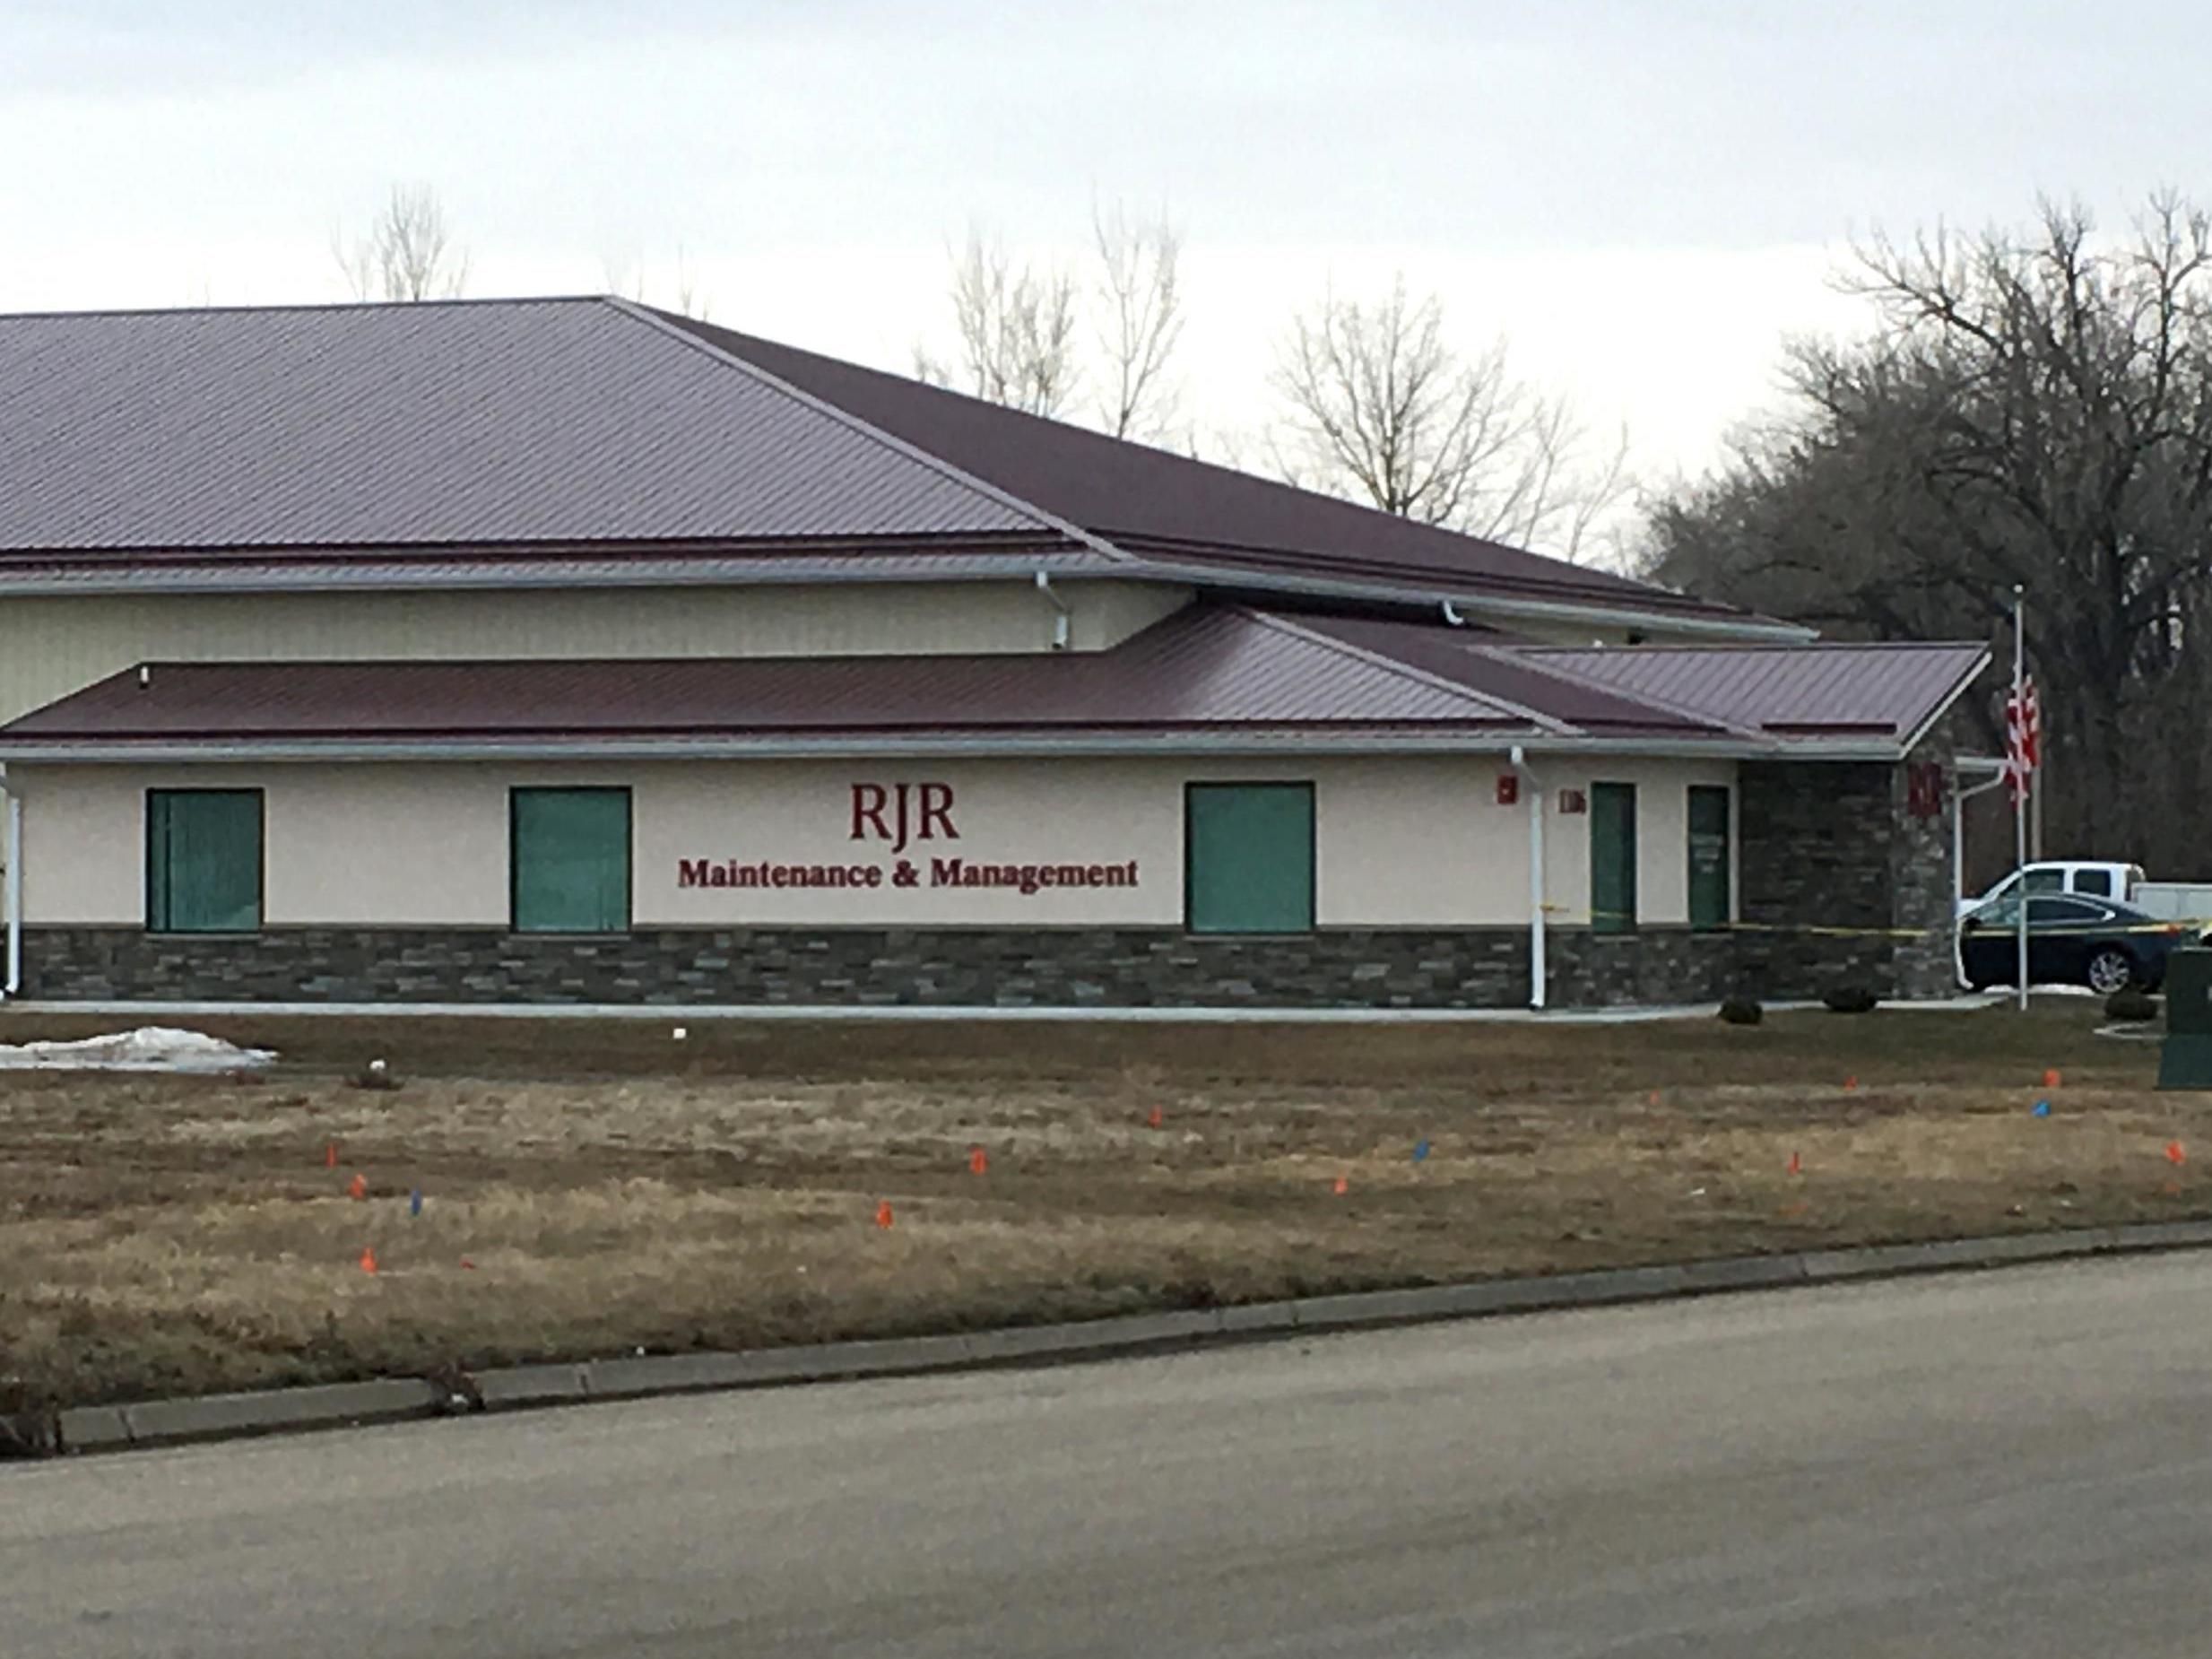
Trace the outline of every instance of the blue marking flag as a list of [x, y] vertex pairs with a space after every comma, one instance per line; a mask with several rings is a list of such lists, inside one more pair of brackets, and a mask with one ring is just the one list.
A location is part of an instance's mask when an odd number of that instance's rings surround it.
[[2046, 1099], [2036, 1102], [2033, 1109], [2033, 1115], [2041, 1117], [2047, 1117], [2050, 1114], [2050, 1102]]
[[1429, 1142], [1425, 1139], [1417, 1142], [1412, 1151], [1412, 1160], [1417, 1163], [1423, 1162], [1428, 1158], [1431, 1148]]
[[412, 1216], [420, 1216], [422, 1211], [423, 1202], [421, 1190], [418, 1187], [413, 1189], [411, 1195], [410, 1212]]

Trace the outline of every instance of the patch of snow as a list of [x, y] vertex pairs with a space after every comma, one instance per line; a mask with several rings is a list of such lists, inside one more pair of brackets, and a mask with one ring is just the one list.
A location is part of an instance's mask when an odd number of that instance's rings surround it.
[[129, 1031], [71, 1041], [36, 1041], [17, 1045], [0, 1045], [0, 1070], [71, 1070], [211, 1073], [265, 1066], [274, 1059], [274, 1051], [239, 1047], [204, 1034], [178, 1028], [143, 1027]]

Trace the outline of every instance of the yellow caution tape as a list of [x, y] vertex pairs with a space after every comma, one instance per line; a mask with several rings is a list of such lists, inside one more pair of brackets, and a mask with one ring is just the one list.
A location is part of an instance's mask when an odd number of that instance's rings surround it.
[[[1964, 918], [1916, 928], [1791, 923], [1759, 923], [1740, 921], [1697, 928], [1701, 932], [1750, 932], [1831, 937], [1916, 939], [1956, 934]], [[2073, 934], [2106, 937], [2140, 934], [2180, 936], [2212, 931], [2212, 918], [2193, 917], [2115, 925], [2082, 923], [2030, 925], [2031, 938]], [[1629, 913], [1594, 910], [1588, 913], [1591, 922], [1610, 921], [1634, 929], [1639, 918]], [[1547, 903], [1542, 907], [1547, 914], [1580, 915], [1571, 907]], [[1995, 936], [2008, 937], [2016, 933], [2016, 925], [2008, 923], [1990, 929]]]

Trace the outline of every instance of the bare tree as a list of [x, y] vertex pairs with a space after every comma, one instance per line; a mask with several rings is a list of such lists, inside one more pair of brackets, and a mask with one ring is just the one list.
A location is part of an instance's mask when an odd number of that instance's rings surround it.
[[672, 300], [674, 308], [681, 315], [703, 321], [711, 320], [712, 300], [700, 286], [698, 274], [689, 266], [682, 246], [679, 244], [676, 253]]
[[1296, 319], [1279, 352], [1273, 384], [1285, 413], [1274, 439], [1277, 461], [1291, 482], [1365, 500], [1387, 512], [1573, 557], [1583, 550], [1598, 521], [1627, 493], [1625, 442], [1593, 457], [1585, 425], [1564, 396], [1547, 397], [1512, 373], [1502, 339], [1474, 357], [1463, 357], [1445, 338], [1441, 304], [1434, 296], [1410, 301], [1401, 275], [1384, 300], [1368, 305], [1330, 292], [1312, 314]]
[[411, 301], [458, 297], [464, 290], [468, 268], [467, 251], [455, 243], [439, 197], [428, 184], [394, 185], [386, 203], [366, 236], [349, 242], [334, 233], [333, 252], [357, 300]]
[[1072, 403], [1080, 377], [1075, 357], [1076, 296], [1074, 282], [1063, 273], [1017, 265], [1002, 244], [972, 230], [963, 250], [954, 256], [951, 298], [960, 352], [957, 365], [949, 367], [917, 347], [915, 360], [917, 376], [933, 384], [956, 386], [983, 398], [1042, 416], [1057, 416]]
[[[2200, 707], [2212, 688], [2212, 216], [2169, 195], [2154, 198], [2129, 238], [2098, 239], [2082, 211], [2048, 204], [2031, 230], [1872, 240], [1844, 284], [1869, 302], [1871, 328], [1855, 341], [1800, 341], [1790, 349], [1791, 405], [1743, 439], [1724, 471], [1661, 503], [1652, 523], [1652, 572], [1664, 580], [1864, 637], [1987, 637], [2006, 650], [2012, 585], [2027, 587], [2026, 646], [2043, 688], [2051, 761], [2052, 832], [2060, 844], [2193, 875], [2212, 874], [2201, 833], [2212, 756]], [[1976, 705], [1983, 746], [2001, 741], [1991, 699]]]
[[1116, 438], [1160, 438], [1174, 425], [1179, 396], [1166, 377], [1183, 327], [1178, 272], [1182, 234], [1165, 215], [1132, 222], [1118, 201], [1110, 213], [1093, 207], [1094, 242], [1100, 265], [1095, 295], [1102, 315], [1097, 332], [1107, 382], [1099, 404], [1100, 425]]
[[672, 293], [665, 302], [655, 300], [647, 280], [646, 262], [641, 256], [634, 259], [609, 255], [602, 257], [604, 291], [631, 299], [642, 304], [664, 305], [681, 315], [704, 321], [711, 320], [712, 300], [700, 286], [697, 274], [690, 267], [681, 244], [677, 245], [672, 279]]

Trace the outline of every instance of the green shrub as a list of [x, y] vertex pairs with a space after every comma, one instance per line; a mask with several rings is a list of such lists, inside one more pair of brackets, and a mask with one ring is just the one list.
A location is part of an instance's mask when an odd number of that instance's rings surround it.
[[1835, 1012], [1853, 1014], [1869, 1012], [1876, 1008], [1879, 997], [1865, 985], [1852, 984], [1833, 987], [1825, 994], [1822, 1000], [1826, 1008]]
[[1759, 1024], [1763, 1018], [1763, 1006], [1754, 998], [1738, 995], [1726, 998], [1720, 1006], [1719, 1017], [1725, 1022], [1736, 1025], [1754, 1026]]

